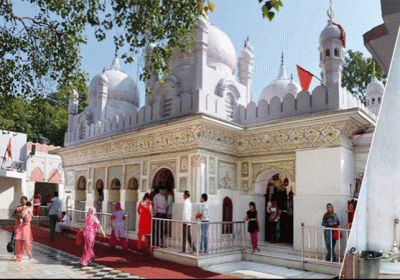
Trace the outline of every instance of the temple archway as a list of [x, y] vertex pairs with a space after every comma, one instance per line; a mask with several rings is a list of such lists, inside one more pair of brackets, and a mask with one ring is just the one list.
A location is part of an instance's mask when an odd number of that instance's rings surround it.
[[154, 177], [152, 186], [157, 194], [160, 188], [164, 188], [173, 193], [174, 189], [174, 178], [173, 174], [170, 170], [166, 168], [163, 168], [158, 171]]
[[84, 176], [80, 176], [78, 179], [76, 188], [75, 197], [75, 209], [78, 210], [85, 211], [86, 201], [86, 194], [87, 182], [85, 177]]

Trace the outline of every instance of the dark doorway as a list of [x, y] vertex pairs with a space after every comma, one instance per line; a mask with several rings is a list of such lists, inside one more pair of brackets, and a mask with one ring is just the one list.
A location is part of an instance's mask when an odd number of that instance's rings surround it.
[[166, 189], [173, 194], [174, 186], [174, 178], [172, 173], [169, 169], [165, 168], [159, 170], [155, 176], [153, 182], [153, 188], [157, 194], [160, 188], [164, 188]]

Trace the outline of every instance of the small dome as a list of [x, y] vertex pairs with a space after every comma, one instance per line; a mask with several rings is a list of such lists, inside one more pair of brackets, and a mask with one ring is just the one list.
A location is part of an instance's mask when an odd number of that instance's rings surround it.
[[375, 93], [379, 93], [383, 94], [385, 89], [385, 88], [384, 84], [380, 81], [374, 76], [373, 77], [369, 85], [367, 86], [366, 91], [366, 96], [368, 96], [371, 94]]
[[243, 58], [244, 59], [253, 59], [254, 57], [254, 51], [252, 46], [249, 41], [246, 41], [245, 45], [239, 54], [238, 60], [239, 58], [239, 60]]
[[322, 44], [327, 40], [334, 39], [341, 40], [342, 33], [340, 29], [337, 25], [332, 24], [332, 22], [328, 20], [328, 24], [323, 30], [320, 35], [320, 44]]
[[118, 100], [128, 102], [133, 104], [139, 107], [140, 102], [139, 98], [139, 94], [137, 86], [134, 80], [125, 73], [120, 71], [120, 67], [118, 59], [114, 58], [112, 66], [104, 71], [103, 73], [95, 76], [91, 81], [89, 87], [88, 97], [89, 103], [96, 98], [98, 91], [98, 86], [100, 82], [107, 82], [107, 87], [108, 99]]
[[280, 68], [280, 72], [278, 78], [275, 80], [265, 88], [264, 89], [261, 94], [259, 100], [264, 99], [268, 101], [269, 101], [274, 97], [276, 96], [282, 99], [289, 93], [295, 95], [299, 92], [301, 91], [301, 87], [291, 79], [287, 78], [286, 71], [285, 73], [285, 68], [282, 61], [282, 64]]
[[236, 68], [237, 62], [236, 52], [232, 43], [228, 36], [225, 33], [215, 26], [209, 23], [208, 28], [208, 38], [207, 61], [207, 66], [215, 66], [218, 68], [227, 68], [225, 67], [217, 67], [222, 65], [229, 67], [228, 73], [233, 74]]

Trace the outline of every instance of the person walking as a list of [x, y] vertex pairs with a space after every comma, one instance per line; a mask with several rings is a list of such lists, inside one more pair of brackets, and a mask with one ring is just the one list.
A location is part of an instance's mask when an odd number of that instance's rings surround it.
[[[167, 210], [168, 206], [165, 194], [165, 189], [160, 189], [158, 193], [154, 196], [153, 201], [153, 207], [154, 212], [153, 216], [156, 218], [161, 219], [166, 219], [167, 217]], [[153, 245], [163, 247], [164, 245], [164, 228], [165, 220], [156, 220], [153, 224]]]
[[147, 249], [148, 243], [147, 236], [145, 235], [150, 235], [151, 233], [151, 217], [152, 209], [150, 197], [149, 193], [146, 193], [143, 198], [139, 203], [137, 209], [138, 215], [139, 213], [138, 232], [138, 249], [141, 249], [141, 245], [143, 234], [145, 237], [145, 246]]
[[256, 249], [259, 253], [261, 251], [258, 247], [258, 242], [259, 226], [256, 208], [256, 206], [254, 202], [250, 202], [249, 205], [249, 209], [246, 214], [247, 214], [245, 219], [248, 221], [248, 232], [250, 233], [251, 239], [252, 249], [252, 255]]
[[36, 193], [34, 197], [33, 204], [33, 214], [35, 217], [39, 216], [40, 212], [41, 199], [41, 195], [38, 193]]
[[[210, 220], [209, 211], [209, 206], [207, 201], [209, 196], [205, 193], [203, 193], [200, 200], [201, 201], [200, 208], [200, 212], [196, 214], [196, 218], [202, 219], [201, 220], [201, 232], [200, 251], [205, 253], [206, 255], [208, 252], [208, 238], [209, 218]], [[204, 247], [204, 252], [203, 250]]]
[[[335, 253], [335, 249], [336, 241], [333, 237], [332, 232], [333, 234], [333, 230], [328, 229], [324, 229], [324, 237], [327, 251], [326, 260], [336, 262], [337, 258]], [[340, 223], [337, 215], [334, 211], [333, 205], [329, 202], [326, 207], [327, 207], [327, 212], [324, 214], [321, 225], [327, 228], [334, 228], [338, 227]]]
[[24, 255], [24, 251], [28, 256], [30, 260], [32, 258], [32, 254], [31, 243], [33, 240], [31, 229], [31, 222], [33, 215], [32, 211], [29, 206], [27, 206], [27, 196], [22, 196], [20, 200], [21, 205], [17, 206], [12, 216], [15, 220], [14, 232], [15, 246], [15, 254], [14, 259], [17, 261], [21, 261]]
[[[183, 214], [182, 219], [183, 223], [182, 232], [182, 251], [180, 252], [185, 253], [186, 251], [186, 240], [187, 238], [190, 247], [192, 247], [191, 226], [192, 207], [191, 203], [189, 199], [190, 195], [190, 192], [186, 190], [183, 195], [184, 202], [183, 209]], [[196, 250], [194, 245], [193, 245], [192, 252]]]
[[115, 248], [117, 244], [117, 243], [121, 242], [121, 245], [123, 250], [127, 250], [127, 241], [125, 231], [125, 217], [126, 213], [125, 212], [121, 207], [121, 203], [119, 201], [115, 203], [114, 212], [111, 216], [110, 218], [113, 225], [111, 236], [109, 242], [109, 247], [111, 248]]
[[85, 220], [85, 225], [83, 229], [84, 235], [84, 241], [83, 254], [79, 262], [82, 266], [86, 266], [86, 265], [94, 260], [95, 256], [94, 252], [94, 248], [96, 233], [99, 227], [104, 238], [106, 235], [100, 223], [96, 212], [96, 208], [92, 206], [89, 208], [87, 216]]
[[58, 217], [61, 213], [61, 207], [62, 203], [60, 199], [58, 197], [58, 192], [56, 191], [54, 192], [54, 196], [51, 200], [51, 202], [49, 202], [47, 208], [48, 206], [49, 212], [48, 210], [50, 229], [50, 239], [51, 241], [55, 241], [54, 236], [56, 224]]

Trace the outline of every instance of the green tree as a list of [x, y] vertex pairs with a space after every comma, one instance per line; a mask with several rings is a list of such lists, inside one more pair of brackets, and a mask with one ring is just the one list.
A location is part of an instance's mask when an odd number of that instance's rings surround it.
[[341, 85], [349, 91], [354, 96], [360, 100], [365, 104], [365, 99], [366, 89], [371, 80], [374, 73], [378, 80], [382, 81], [385, 85], [387, 76], [381, 69], [374, 59], [370, 57], [368, 58], [364, 57], [362, 52], [349, 50], [346, 54], [345, 59], [345, 63], [343, 67], [342, 76], [342, 80]]
[[[156, 43], [151, 68], [144, 69], [140, 77], [143, 81], [153, 73], [158, 73], [162, 75], [167, 72], [167, 62], [172, 54], [164, 48], [167, 44], [170, 49], [175, 49], [185, 50], [190, 44], [194, 37], [195, 24], [199, 16], [213, 9], [213, 4], [206, 0], [113, 0], [109, 1], [93, 0], [4, 0], [0, 2], [0, 20], [3, 24], [0, 29], [0, 78], [0, 93], [8, 95], [17, 95], [34, 96], [43, 95], [46, 91], [43, 87], [42, 79], [47, 80], [57, 84], [59, 88], [73, 88], [76, 83], [80, 84], [87, 78], [81, 67], [80, 45], [86, 43], [87, 39], [84, 35], [85, 28], [89, 25], [95, 27], [95, 36], [100, 41], [104, 40], [108, 34], [122, 34], [114, 36], [114, 41], [117, 49], [127, 45], [128, 50], [121, 55], [126, 63], [133, 62], [133, 56], [150, 43]], [[27, 6], [22, 15], [16, 7]]]
[[267, 18], [271, 22], [274, 17], [276, 12], [280, 11], [279, 10], [283, 5], [282, 0], [268, 0], [264, 2], [264, 0], [258, 0], [260, 4], [261, 2], [262, 4], [262, 14], [263, 18]]

